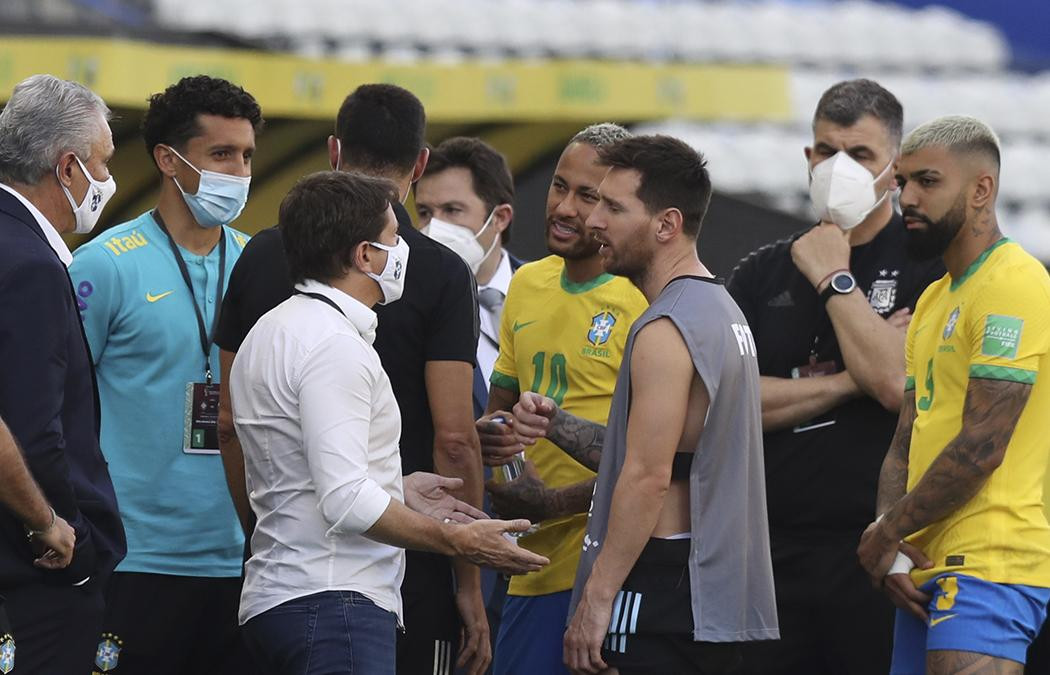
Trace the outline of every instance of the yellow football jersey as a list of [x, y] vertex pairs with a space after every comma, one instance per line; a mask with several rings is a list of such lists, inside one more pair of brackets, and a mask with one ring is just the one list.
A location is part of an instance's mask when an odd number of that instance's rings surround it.
[[[604, 274], [587, 283], [574, 284], [565, 277], [563, 260], [557, 256], [548, 257], [521, 267], [513, 276], [502, 312], [499, 355], [490, 380], [494, 385], [515, 391], [529, 390], [551, 397], [568, 413], [603, 424], [607, 422], [611, 399], [630, 326], [648, 305], [643, 295], [626, 279]], [[542, 523], [535, 533], [521, 538], [520, 544], [551, 559], [550, 565], [538, 572], [512, 578], [509, 589], [511, 595], [528, 596], [546, 594], [573, 588], [587, 516], [583, 513]], [[547, 440], [542, 440], [525, 450], [526, 458], [534, 463], [542, 480], [550, 487], [564, 487], [596, 476]]]
[[1050, 400], [1050, 279], [1044, 267], [1015, 243], [1003, 238], [983, 253], [957, 281], [947, 275], [928, 287], [918, 302], [907, 336], [906, 365], [908, 395], [915, 396], [916, 414], [909, 453], [908, 491], [912, 490], [934, 460], [961, 429], [964, 403], [969, 379], [980, 378], [1032, 384], [1031, 394], [1007, 447], [1004, 460], [973, 499], [946, 518], [907, 538], [934, 562], [933, 569], [912, 571], [917, 585], [950, 570], [993, 582], [1050, 587], [1050, 529], [1043, 508], [1044, 483], [1050, 456], [1050, 436], [1045, 425]]

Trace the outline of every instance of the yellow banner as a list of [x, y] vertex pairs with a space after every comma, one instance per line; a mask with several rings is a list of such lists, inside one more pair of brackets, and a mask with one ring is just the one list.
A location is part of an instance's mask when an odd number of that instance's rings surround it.
[[183, 76], [205, 73], [238, 83], [256, 97], [268, 118], [332, 119], [345, 96], [358, 85], [369, 82], [394, 82], [414, 92], [426, 106], [428, 119], [434, 122], [549, 121], [634, 121], [672, 117], [745, 121], [787, 121], [790, 117], [787, 70], [773, 66], [689, 65], [594, 61], [486, 62], [400, 64], [383, 62], [341, 62], [246, 50], [173, 46], [119, 39], [3, 36], [0, 40], [0, 101], [6, 100], [15, 84], [30, 75], [44, 72], [83, 83], [99, 93], [111, 107], [143, 109], [148, 95], [160, 91]]

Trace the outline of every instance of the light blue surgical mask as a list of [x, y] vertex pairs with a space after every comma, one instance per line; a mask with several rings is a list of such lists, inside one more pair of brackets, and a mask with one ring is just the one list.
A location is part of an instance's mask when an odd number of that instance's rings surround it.
[[239, 216], [245, 206], [249, 190], [251, 178], [198, 169], [173, 148], [165, 146], [201, 176], [196, 194], [188, 194], [177, 181], [173, 178], [194, 218], [201, 226], [210, 228], [229, 224]]

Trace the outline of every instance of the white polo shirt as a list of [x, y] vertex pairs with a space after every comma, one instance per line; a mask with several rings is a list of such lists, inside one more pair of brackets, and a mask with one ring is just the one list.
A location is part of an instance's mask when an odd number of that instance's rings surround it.
[[343, 590], [359, 592], [401, 619], [400, 587], [404, 572], [404, 550], [362, 536], [386, 510], [391, 498], [403, 501], [399, 443], [401, 420], [390, 382], [372, 345], [378, 318], [370, 308], [343, 292], [315, 281], [296, 285], [298, 291], [323, 295], [337, 305], [340, 311], [318, 299], [297, 293], [263, 316], [251, 330], [235, 357], [229, 384], [236, 429], [244, 454], [247, 489], [258, 522], [251, 541], [252, 555], [246, 564], [239, 618], [240, 623], [289, 600], [324, 591]]

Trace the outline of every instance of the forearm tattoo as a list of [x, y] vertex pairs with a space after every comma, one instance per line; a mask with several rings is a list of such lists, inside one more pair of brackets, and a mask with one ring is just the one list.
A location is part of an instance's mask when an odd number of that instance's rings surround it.
[[913, 490], [892, 509], [897, 531], [901, 537], [911, 534], [951, 514], [972, 499], [1001, 461], [1019, 418], [1029, 397], [1031, 385], [997, 380], [971, 379], [964, 407], [962, 430], [937, 457], [927, 470]]
[[559, 409], [552, 421], [547, 434], [548, 439], [563, 450], [579, 463], [593, 471], [597, 471], [599, 464], [606, 428], [600, 424], [576, 417]]
[[882, 465], [879, 477], [876, 516], [886, 512], [905, 496], [907, 486], [909, 454], [912, 432], [916, 412], [914, 391], [907, 391], [903, 399], [897, 428], [889, 449]]

